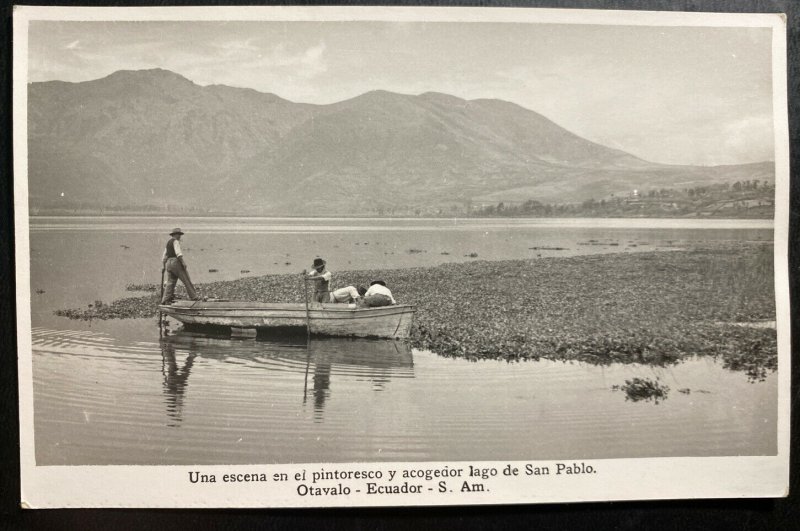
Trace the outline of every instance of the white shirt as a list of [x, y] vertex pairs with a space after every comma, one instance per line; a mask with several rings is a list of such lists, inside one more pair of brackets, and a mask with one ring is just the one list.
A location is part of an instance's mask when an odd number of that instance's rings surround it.
[[313, 270], [308, 273], [309, 278], [310, 277], [321, 277], [326, 281], [330, 281], [332, 277], [332, 276], [331, 272], [326, 270], [325, 272], [321, 274], [316, 271], [317, 270]]
[[[173, 243], [173, 248], [177, 257], [182, 257], [182, 251], [180, 245], [179, 240], [175, 239]], [[162, 255], [162, 262], [165, 262], [167, 259], [167, 249], [165, 245], [164, 251]]]
[[392, 304], [396, 304], [396, 302], [392, 295], [391, 291], [386, 287], [379, 284], [375, 284], [370, 286], [365, 295], [365, 298], [371, 295], [379, 294], [388, 296], [390, 299]]
[[356, 288], [352, 286], [348, 286], [336, 290], [331, 293], [331, 297], [333, 302], [348, 302], [357, 300], [360, 296]]

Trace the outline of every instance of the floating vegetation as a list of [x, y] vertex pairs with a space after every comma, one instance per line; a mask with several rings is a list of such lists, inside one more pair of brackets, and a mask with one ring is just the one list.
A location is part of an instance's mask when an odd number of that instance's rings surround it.
[[678, 389], [678, 392], [683, 394], [687, 394], [687, 395], [691, 393], [691, 389], [687, 388], [681, 388], [683, 389]]
[[427, 252], [425, 250], [417, 249], [410, 249], [406, 252], [409, 254], [418, 254]]
[[643, 401], [652, 401], [656, 404], [664, 400], [668, 397], [669, 387], [661, 383], [658, 378], [655, 380], [644, 378], [635, 377], [630, 380], [626, 380], [624, 385], [616, 385], [612, 386], [612, 390], [620, 390], [624, 391], [626, 395], [626, 399], [634, 402]]
[[439, 254], [444, 255], [450, 255], [450, 253], [446, 251], [443, 251]]
[[[107, 305], [101, 301], [95, 301], [94, 304], [90, 304], [84, 309], [60, 310], [55, 312], [56, 315], [78, 320], [85, 320], [89, 321], [95, 319], [105, 320], [109, 319], [130, 318], [148, 318], [153, 316], [158, 302], [157, 296], [153, 296], [144, 299], [140, 297], [134, 298], [124, 298]], [[147, 301], [147, 304], [142, 304], [143, 300]]]
[[208, 269], [209, 274], [210, 273], [214, 273], [218, 272], [218, 269], [217, 269], [211, 268], [213, 269]]
[[463, 256], [467, 257], [474, 258], [477, 258], [478, 257], [478, 253], [474, 252], [472, 252]]
[[560, 247], [550, 247], [539, 246], [535, 247], [531, 247], [528, 249], [533, 250], [542, 250], [559, 251], [568, 250], [568, 248]]
[[[771, 354], [771, 350], [775, 348], [775, 331], [767, 329], [744, 328], [733, 325], [724, 327], [725, 342], [735, 344], [736, 348], [727, 348], [727, 353], [723, 357], [723, 367], [731, 370], [744, 372], [750, 381], [764, 381], [769, 374], [777, 370], [777, 356]], [[751, 330], [743, 334], [742, 330]], [[758, 330], [763, 333], [753, 333]]]
[[242, 274], [250, 273], [250, 270], [244, 269], [243, 269], [239, 272]]
[[40, 295], [45, 293], [45, 290], [41, 289], [36, 289], [35, 292], [36, 294], [40, 294]]
[[148, 283], [146, 284], [127, 284], [125, 289], [128, 291], [150, 292], [154, 292], [158, 290], [160, 286], [156, 284]]
[[[460, 262], [431, 267], [384, 270], [335, 271], [333, 286], [368, 284], [374, 278], [383, 278], [399, 302], [417, 306], [411, 345], [443, 355], [471, 359], [503, 359], [511, 361], [533, 359], [576, 360], [593, 364], [632, 363], [662, 366], [678, 363], [685, 357], [703, 355], [721, 359], [725, 368], [743, 372], [754, 382], [765, 378], [777, 369], [777, 342], [775, 329], [740, 326], [736, 324], [775, 320], [775, 309], [771, 244], [717, 244], [709, 247], [687, 250], [592, 255], [522, 260]], [[236, 280], [204, 283], [198, 286], [206, 297], [233, 300], [304, 302], [297, 274], [244, 277]], [[147, 317], [157, 313], [157, 295], [122, 300], [98, 309], [63, 310], [58, 314], [77, 319]]]

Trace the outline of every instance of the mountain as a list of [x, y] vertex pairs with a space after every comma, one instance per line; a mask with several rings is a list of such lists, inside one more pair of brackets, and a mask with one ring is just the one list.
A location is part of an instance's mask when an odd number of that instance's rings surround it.
[[243, 214], [333, 215], [419, 212], [430, 213], [471, 204], [533, 200], [566, 204], [652, 188], [687, 187], [755, 179], [775, 181], [772, 162], [735, 166], [702, 167], [655, 164], [583, 139], [537, 113], [502, 100], [466, 100], [440, 93], [407, 95], [378, 90], [331, 105], [296, 104], [272, 94], [218, 85], [200, 86], [173, 72], [158, 70], [120, 71], [104, 78], [81, 83], [47, 82], [29, 84], [29, 194], [32, 209], [77, 208], [159, 209], [239, 212]]

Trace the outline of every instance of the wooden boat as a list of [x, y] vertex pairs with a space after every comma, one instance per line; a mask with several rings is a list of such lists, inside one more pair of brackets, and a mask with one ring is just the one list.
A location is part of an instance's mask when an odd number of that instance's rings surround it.
[[161, 312], [187, 325], [229, 327], [234, 335], [254, 335], [258, 329], [285, 329], [296, 328], [305, 329], [308, 325], [311, 335], [349, 337], [366, 337], [403, 339], [409, 336], [415, 310], [412, 305], [397, 305], [367, 308], [349, 304], [330, 304], [310, 303], [307, 311], [305, 303], [269, 303], [213, 300], [201, 301], [180, 300], [168, 305], [159, 305]]

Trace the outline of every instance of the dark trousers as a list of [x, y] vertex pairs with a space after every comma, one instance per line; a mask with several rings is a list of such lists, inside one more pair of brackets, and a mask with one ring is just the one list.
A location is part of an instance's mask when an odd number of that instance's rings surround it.
[[197, 299], [197, 294], [193, 285], [186, 271], [180, 261], [176, 258], [169, 258], [166, 263], [167, 279], [161, 303], [170, 303], [174, 298], [175, 287], [178, 279], [180, 279], [186, 288], [187, 294], [190, 299]]
[[331, 302], [330, 295], [328, 291], [315, 291], [313, 298], [313, 302], [323, 303], [327, 303]]
[[374, 294], [367, 296], [364, 300], [367, 306], [372, 307], [388, 306], [392, 304], [391, 298], [386, 295], [382, 294]]

